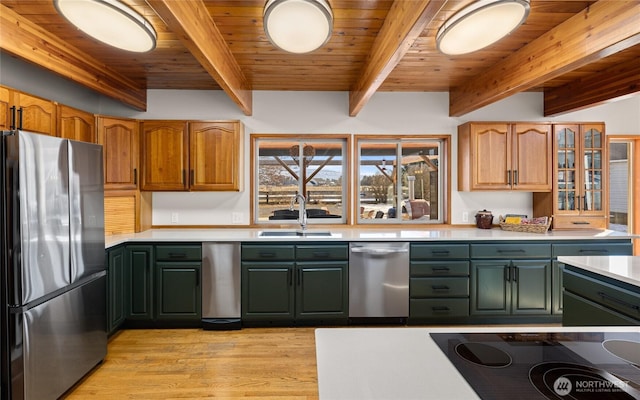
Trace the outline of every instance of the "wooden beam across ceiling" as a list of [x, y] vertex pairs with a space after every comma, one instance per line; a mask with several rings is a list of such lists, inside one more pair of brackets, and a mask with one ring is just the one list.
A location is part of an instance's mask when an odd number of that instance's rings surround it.
[[250, 86], [239, 65], [228, 46], [224, 38], [215, 24], [202, 0], [179, 1], [171, 0], [147, 0], [147, 2], [164, 22], [170, 30], [178, 36], [180, 40], [199, 62], [202, 66], [239, 107], [245, 115], [252, 116], [252, 94]]
[[135, 82], [111, 69], [105, 64], [97, 60], [48, 32], [0, 3], [0, 30], [2, 37], [0, 41], [0, 49], [51, 71], [82, 85], [121, 102], [141, 111], [145, 111], [147, 104], [147, 95], [146, 88], [139, 87]]
[[393, 70], [416, 40], [441, 9], [446, 2], [445, 0], [425, 0], [415, 1], [395, 0], [391, 7], [382, 27], [374, 42], [370, 53], [359, 77], [349, 94], [349, 115], [355, 117]]
[[543, 84], [544, 82], [640, 43], [640, 1], [618, 1], [600, 0], [530, 43], [483, 73], [479, 78], [472, 78], [462, 85], [451, 90], [450, 95], [450, 116], [460, 116], [515, 94]]
[[634, 94], [640, 93], [640, 60], [635, 58], [611, 68], [556, 88], [544, 89], [544, 116], [551, 116], [583, 109]]

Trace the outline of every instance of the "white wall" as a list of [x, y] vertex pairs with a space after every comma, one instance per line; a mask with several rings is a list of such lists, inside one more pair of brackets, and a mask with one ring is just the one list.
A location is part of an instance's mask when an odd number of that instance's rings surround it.
[[249, 134], [254, 133], [334, 133], [367, 134], [451, 134], [453, 139], [452, 159], [452, 224], [462, 224], [462, 212], [468, 212], [471, 223], [476, 212], [485, 208], [497, 215], [509, 213], [532, 214], [532, 197], [530, 193], [491, 192], [457, 192], [457, 153], [456, 126], [467, 121], [605, 121], [607, 134], [640, 134], [640, 95], [552, 118], [543, 117], [543, 93], [521, 93], [458, 118], [448, 117], [448, 93], [376, 93], [356, 117], [348, 117], [348, 92], [289, 92], [253, 91], [253, 116], [245, 116], [223, 91], [149, 90], [147, 112], [138, 112], [72, 84], [37, 67], [21, 63], [2, 54], [0, 61], [0, 83], [97, 113], [125, 117], [147, 119], [239, 119], [245, 124], [245, 180], [244, 191], [239, 193], [180, 193], [156, 192], [153, 196], [153, 225], [171, 225], [171, 214], [178, 213], [178, 225], [231, 225], [233, 212], [240, 217], [240, 225], [249, 224]]

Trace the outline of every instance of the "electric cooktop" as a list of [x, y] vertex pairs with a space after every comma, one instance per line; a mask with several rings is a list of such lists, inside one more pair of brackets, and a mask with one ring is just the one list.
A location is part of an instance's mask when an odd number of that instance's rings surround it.
[[430, 333], [431, 337], [476, 392], [483, 399], [599, 399], [640, 399], [640, 332], [568, 332], [540, 333]]

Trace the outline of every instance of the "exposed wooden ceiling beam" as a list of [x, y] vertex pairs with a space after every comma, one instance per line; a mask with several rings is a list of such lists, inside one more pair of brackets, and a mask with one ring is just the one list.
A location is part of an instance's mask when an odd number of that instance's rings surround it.
[[589, 76], [556, 88], [545, 90], [544, 95], [544, 116], [551, 116], [579, 110], [601, 104], [614, 99], [618, 99], [633, 94], [640, 93], [640, 60], [635, 59]]
[[396, 0], [392, 5], [381, 29], [374, 42], [370, 53], [357, 81], [351, 90], [349, 96], [349, 116], [356, 116], [400, 61], [416, 40], [446, 2], [442, 0], [419, 0], [412, 1]]
[[172, 32], [176, 34], [181, 41], [213, 78], [240, 108], [245, 115], [252, 116], [252, 94], [250, 85], [213, 20], [202, 0], [179, 1], [171, 0], [147, 0], [147, 2], [164, 22]]
[[502, 99], [542, 84], [546, 81], [583, 66], [589, 63], [633, 46], [640, 43], [640, 1], [618, 1], [600, 0], [530, 43], [481, 75], [481, 79], [473, 78], [461, 86], [450, 90], [450, 116], [460, 116]]
[[0, 41], [0, 48], [5, 51], [49, 70], [104, 95], [112, 98], [141, 111], [145, 111], [147, 104], [147, 91], [128, 78], [112, 70], [105, 64], [98, 61], [85, 53], [61, 40], [15, 12], [11, 9], [0, 4], [0, 30], [2, 37]]

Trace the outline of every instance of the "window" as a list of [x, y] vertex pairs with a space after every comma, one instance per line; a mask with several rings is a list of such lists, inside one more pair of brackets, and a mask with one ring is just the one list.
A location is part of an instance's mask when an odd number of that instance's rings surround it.
[[299, 206], [292, 201], [297, 193], [303, 194], [306, 200], [308, 224], [335, 224], [346, 223], [348, 206], [347, 175], [347, 162], [346, 158], [348, 142], [347, 136], [329, 135], [317, 135], [302, 137], [298, 135], [252, 135], [253, 164], [254, 210], [254, 223], [267, 224], [297, 223]]
[[447, 175], [443, 169], [445, 165], [443, 158], [447, 142], [446, 137], [427, 137], [401, 138], [396, 136], [357, 138], [358, 170], [358, 192], [357, 207], [359, 214], [357, 219], [359, 223], [401, 223], [405, 224], [444, 223], [445, 179]]

